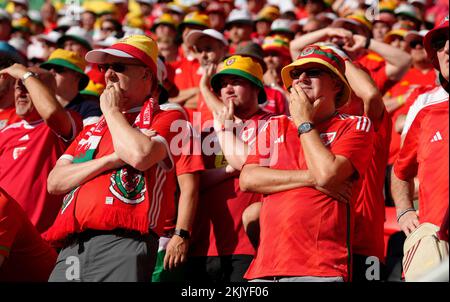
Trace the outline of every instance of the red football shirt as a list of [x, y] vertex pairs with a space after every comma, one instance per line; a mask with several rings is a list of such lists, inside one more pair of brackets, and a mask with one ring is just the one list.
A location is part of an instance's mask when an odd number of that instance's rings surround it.
[[[30, 123], [23, 120], [7, 127], [0, 132], [0, 186], [15, 200], [20, 204], [37, 230], [42, 233], [52, 225], [60, 207], [62, 202], [63, 196], [59, 195], [52, 195], [47, 192], [47, 178], [59, 157], [63, 154], [69, 143], [59, 136], [51, 129], [42, 120]], [[75, 136], [82, 128], [82, 123], [81, 118], [77, 113], [68, 111], [74, 127], [74, 132]]]
[[[264, 197], [260, 215], [260, 242], [256, 256], [245, 275], [245, 279], [251, 279], [274, 276], [340, 276], [347, 280], [349, 271], [351, 251], [350, 252], [351, 204], [343, 204], [311, 187], [304, 187], [272, 194]], [[368, 165], [372, 152], [373, 131], [369, 119], [355, 116], [336, 115], [330, 119], [316, 126], [324, 144], [332, 153], [346, 157], [353, 165], [358, 175], [363, 175]], [[259, 133], [256, 154], [248, 157], [246, 164], [257, 164], [280, 170], [308, 170], [295, 124], [288, 117], [282, 116], [271, 119], [265, 132]], [[270, 146], [271, 152], [261, 152], [261, 146]]]
[[273, 88], [268, 86], [264, 86], [264, 89], [266, 93], [267, 97], [267, 102], [261, 105], [261, 108], [265, 111], [271, 113], [275, 115], [287, 115], [289, 111], [288, 106], [288, 104], [286, 98], [283, 93], [283, 92], [276, 88]]
[[31, 223], [26, 214], [18, 204], [0, 190], [0, 254], [5, 257], [4, 263], [0, 267], [0, 282], [47, 282], [51, 272], [56, 262], [57, 254], [41, 237], [37, 230]]
[[354, 236], [352, 244], [353, 253], [368, 256], [376, 256], [379, 260], [384, 262], [384, 232], [385, 210], [385, 201], [383, 191], [386, 167], [388, 159], [390, 137], [392, 125], [390, 117], [386, 110], [384, 112], [382, 120], [377, 123], [379, 125], [374, 125], [374, 132], [373, 149], [369, 164], [363, 177], [362, 186], [355, 205], [355, 221]]
[[373, 52], [369, 52], [369, 53], [355, 60], [358, 63], [365, 67], [374, 81], [377, 87], [380, 91], [383, 96], [396, 82], [392, 81], [387, 78], [386, 69], [386, 62], [382, 57], [377, 54]]
[[11, 107], [2, 109], [0, 107], [0, 130], [1, 130], [7, 126], [14, 123], [18, 122], [22, 119], [20, 117], [16, 115], [15, 105]]
[[439, 226], [442, 224], [443, 218], [448, 207], [449, 197], [449, 142], [448, 138], [449, 132], [448, 92], [445, 99], [424, 106], [417, 112], [409, 110], [408, 116], [414, 116], [411, 123], [408, 127], [403, 146], [394, 165], [394, 172], [397, 177], [402, 180], [406, 180], [411, 179], [417, 175], [420, 184], [419, 189], [419, 221], [422, 223], [427, 221]]
[[[173, 138], [171, 149], [174, 154], [173, 158], [175, 162], [175, 171], [172, 170], [167, 180], [168, 185], [166, 186], [170, 191], [165, 194], [167, 199], [167, 217], [165, 221], [164, 232], [169, 234], [176, 227], [178, 200], [179, 196], [172, 189], [177, 187], [177, 181], [176, 177], [185, 174], [198, 172], [204, 170], [204, 166], [201, 154], [199, 152], [195, 153], [194, 143], [197, 143], [195, 139], [195, 131], [187, 120], [188, 115], [182, 107], [176, 106], [178, 110], [182, 110], [185, 115], [186, 123], [184, 126], [180, 126], [178, 134], [180, 139], [177, 143]], [[160, 106], [164, 110], [167, 106], [167, 111], [174, 107], [174, 104], [165, 104]], [[174, 146], [178, 146], [175, 149]]]
[[[166, 204], [167, 192], [171, 191], [173, 195], [176, 187], [167, 188], [168, 184], [167, 179], [174, 163], [170, 148], [171, 141], [176, 133], [171, 130], [172, 122], [178, 119], [184, 119], [183, 113], [176, 110], [172, 110], [166, 111], [157, 109], [151, 121], [151, 128], [159, 134], [151, 139], [161, 141], [166, 146], [170, 164], [165, 160], [153, 166], [144, 172], [144, 176], [148, 180], [146, 190], [152, 191], [148, 194], [152, 199], [150, 202], [150, 208], [148, 216], [150, 229], [159, 235], [163, 233], [164, 221], [166, 217]], [[75, 204], [75, 218], [80, 232], [86, 229], [107, 230], [111, 230], [120, 227], [125, 227], [111, 217], [107, 215], [107, 209], [102, 203], [108, 204], [108, 197], [102, 202], [94, 201], [92, 196], [113, 196], [111, 189], [113, 185], [110, 175], [111, 170], [99, 175], [80, 186], [76, 195], [75, 199], [71, 201]], [[103, 157], [114, 152], [111, 134], [108, 129], [103, 136], [94, 154], [93, 159]], [[92, 131], [91, 127], [86, 127], [66, 151], [62, 157], [69, 159], [73, 157], [80, 141], [87, 138], [87, 132]], [[126, 115], [131, 124], [139, 113], [140, 108], [135, 108]], [[117, 206], [125, 208], [137, 204], [127, 200], [123, 197], [124, 200], [120, 200]]]
[[[239, 187], [239, 174], [208, 188], [201, 188], [202, 191], [200, 195], [199, 202], [193, 228], [190, 249], [190, 256], [218, 256], [242, 254], [247, 255], [253, 255], [255, 251], [246, 234], [242, 222], [242, 213], [249, 205], [257, 201], [261, 201], [262, 195], [254, 193], [242, 192]], [[254, 144], [257, 132], [261, 130], [265, 122], [271, 115], [261, 110], [249, 120], [248, 127], [241, 129], [237, 135], [250, 146]], [[221, 151], [208, 154], [203, 149], [205, 168], [208, 169], [220, 168], [227, 165], [226, 160]], [[203, 141], [204, 149], [207, 142], [213, 142], [217, 145], [219, 144], [214, 132], [206, 135]]]

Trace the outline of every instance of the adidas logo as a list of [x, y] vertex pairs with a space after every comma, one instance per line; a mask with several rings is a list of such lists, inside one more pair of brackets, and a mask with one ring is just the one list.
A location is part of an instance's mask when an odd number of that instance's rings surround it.
[[439, 131], [437, 131], [433, 138], [432, 138], [430, 142], [435, 142], [443, 140], [443, 139]]

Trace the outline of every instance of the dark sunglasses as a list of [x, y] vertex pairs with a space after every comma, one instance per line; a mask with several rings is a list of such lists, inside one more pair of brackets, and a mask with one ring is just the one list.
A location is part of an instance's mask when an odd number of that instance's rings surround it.
[[418, 45], [420, 45], [422, 49], [423, 45], [423, 42], [419, 40], [414, 40], [410, 42], [409, 45], [411, 49], [415, 49]]
[[438, 51], [442, 49], [445, 45], [449, 38], [448, 32], [446, 33], [444, 33], [444, 34], [437, 37], [431, 41], [431, 46], [434, 50]]
[[57, 74], [61, 74], [67, 71], [67, 68], [57, 65], [52, 65], [50, 69], [50, 70], [54, 70]]
[[312, 68], [314, 69], [301, 70], [303, 69], [294, 69], [290, 71], [290, 77], [293, 79], [297, 79], [304, 73], [309, 78], [317, 78], [319, 77], [326, 72], [322, 70], [317, 68]]
[[99, 64], [98, 67], [100, 71], [100, 72], [104, 73], [111, 68], [114, 71], [119, 73], [123, 73], [127, 68], [127, 66], [143, 66], [144, 68], [144, 65], [138, 64], [126, 64], [118, 63], [115, 63], [111, 64]]

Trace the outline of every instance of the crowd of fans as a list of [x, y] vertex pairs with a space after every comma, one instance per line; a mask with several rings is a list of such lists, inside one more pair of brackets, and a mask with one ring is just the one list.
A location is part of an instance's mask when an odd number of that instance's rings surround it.
[[[402, 280], [402, 242], [424, 221], [440, 227], [442, 239], [448, 242], [448, 83], [449, 79], [448, 0], [299, 0], [279, 1], [187, 0], [183, 1], [127, 0], [42, 1], [38, 11], [29, 0], [10, 0], [0, 10], [0, 281], [78, 281], [329, 282]], [[367, 273], [371, 264], [377, 265], [375, 276]]]

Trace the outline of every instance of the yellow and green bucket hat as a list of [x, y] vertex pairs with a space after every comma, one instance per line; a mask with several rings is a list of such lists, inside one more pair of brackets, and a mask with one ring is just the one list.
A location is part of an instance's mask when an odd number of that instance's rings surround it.
[[49, 70], [54, 66], [58, 66], [66, 68], [79, 73], [82, 75], [82, 79], [80, 81], [79, 86], [79, 90], [83, 89], [88, 85], [89, 81], [89, 77], [85, 74], [84, 70], [86, 67], [86, 61], [82, 58], [76, 53], [68, 50], [61, 49], [57, 49], [53, 51], [47, 61], [41, 64], [40, 67]]
[[226, 59], [223, 63], [222, 69], [211, 78], [211, 85], [213, 89], [216, 93], [220, 90], [220, 78], [225, 75], [233, 75], [241, 77], [249, 81], [261, 89], [258, 95], [258, 103], [262, 104], [266, 102], [267, 98], [264, 88], [263, 81], [263, 70], [260, 64], [256, 62], [250, 57], [246, 57], [235, 55]]

